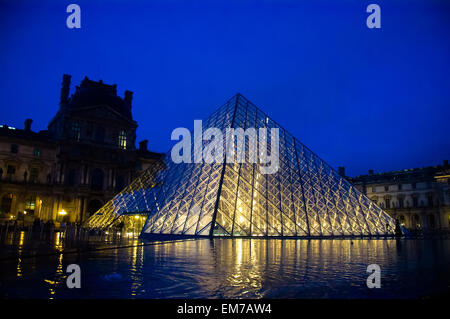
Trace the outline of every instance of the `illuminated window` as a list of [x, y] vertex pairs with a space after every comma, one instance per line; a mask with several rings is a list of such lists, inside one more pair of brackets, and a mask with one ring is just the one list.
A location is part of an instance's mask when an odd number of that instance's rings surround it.
[[80, 124], [77, 122], [72, 122], [72, 126], [71, 129], [72, 133], [72, 137], [77, 141], [81, 140], [80, 139], [80, 135], [81, 131]]
[[36, 157], [40, 157], [41, 155], [41, 150], [39, 148], [35, 148], [33, 152], [33, 155]]
[[127, 139], [126, 132], [124, 130], [120, 130], [119, 134], [118, 143], [119, 147], [123, 149], [126, 149], [127, 143]]
[[34, 196], [29, 196], [26, 200], [25, 206], [25, 210], [27, 213], [28, 214], [34, 214], [36, 203], [36, 197]]

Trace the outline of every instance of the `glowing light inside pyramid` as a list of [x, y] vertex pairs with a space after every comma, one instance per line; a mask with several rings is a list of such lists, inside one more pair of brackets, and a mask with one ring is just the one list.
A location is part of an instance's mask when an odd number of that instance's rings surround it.
[[258, 164], [240, 163], [173, 163], [169, 154], [161, 166], [155, 166], [144, 173], [87, 221], [88, 227], [106, 227], [125, 214], [144, 213], [149, 214], [141, 234], [153, 234], [209, 236], [274, 236], [278, 237], [313, 236], [370, 235], [393, 234], [395, 222], [380, 208], [361, 193], [310, 150], [241, 95], [238, 94], [221, 107], [204, 122], [204, 127], [229, 128], [279, 128], [279, 170], [274, 174], [261, 174]]

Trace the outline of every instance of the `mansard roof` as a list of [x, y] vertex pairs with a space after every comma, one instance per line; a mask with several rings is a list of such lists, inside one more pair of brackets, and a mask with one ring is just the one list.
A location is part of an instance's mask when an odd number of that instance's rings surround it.
[[117, 84], [112, 85], [106, 84], [101, 80], [97, 82], [90, 79], [86, 76], [78, 87], [77, 85], [75, 91], [71, 96], [66, 106], [70, 108], [74, 108], [99, 105], [107, 105], [128, 119], [132, 120], [131, 105], [131, 100], [128, 106], [125, 99], [117, 95]]

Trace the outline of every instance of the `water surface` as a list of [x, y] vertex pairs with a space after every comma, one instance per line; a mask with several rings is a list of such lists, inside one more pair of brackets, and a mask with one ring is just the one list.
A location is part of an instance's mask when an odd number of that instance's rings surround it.
[[[162, 242], [150, 245], [137, 239], [133, 243], [135, 247], [109, 249], [76, 253], [66, 253], [28, 258], [8, 258], [0, 261], [0, 296], [8, 298], [211, 298], [420, 298], [448, 293], [450, 285], [450, 240], [397, 240], [393, 239], [329, 240], [200, 239], [174, 242]], [[66, 285], [66, 267], [73, 262], [81, 266], [82, 288], [69, 290]], [[368, 289], [366, 283], [368, 275], [366, 269], [369, 264], [378, 264], [381, 268], [381, 289]]]

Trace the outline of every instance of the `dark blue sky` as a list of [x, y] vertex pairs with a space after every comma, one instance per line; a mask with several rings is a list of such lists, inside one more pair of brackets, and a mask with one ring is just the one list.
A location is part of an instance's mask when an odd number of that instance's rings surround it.
[[[0, 0], [0, 122], [21, 128], [26, 117], [34, 118], [33, 128], [37, 130], [44, 129], [57, 110], [62, 73], [72, 74], [72, 90], [85, 76], [111, 84], [117, 83], [120, 96], [127, 89], [134, 91], [133, 114], [139, 125], [138, 139], [148, 138], [151, 150], [165, 152], [171, 147], [170, 135], [173, 129], [180, 126], [192, 128], [194, 119], [203, 119], [238, 91], [243, 94], [315, 152], [334, 167], [345, 165], [349, 175], [364, 174], [369, 169], [382, 171], [434, 165], [450, 157], [450, 79], [450, 1], [396, 1], [352, 1], [348, 0], [312, 1], [265, 0], [191, 1], [162, 0], [158, 1], [8, 1]], [[382, 29], [368, 29], [365, 24], [367, 14], [364, 9], [370, 2], [381, 5]], [[80, 4], [82, 12], [82, 29], [68, 29], [65, 24], [67, 15], [65, 8], [70, 3]]]

